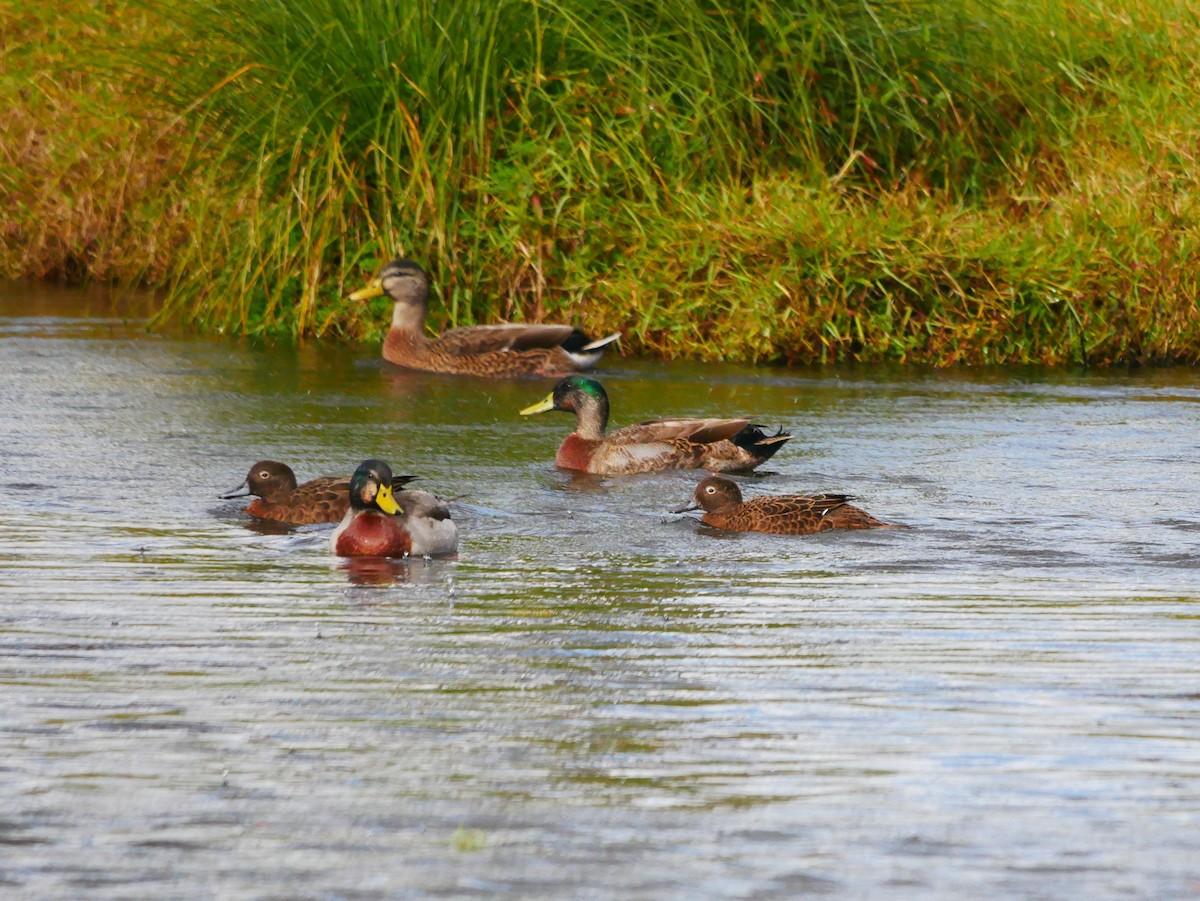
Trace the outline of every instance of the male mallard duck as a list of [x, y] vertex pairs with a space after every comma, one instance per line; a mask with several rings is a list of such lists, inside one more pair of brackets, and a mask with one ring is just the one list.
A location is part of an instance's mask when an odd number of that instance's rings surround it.
[[553, 410], [575, 412], [577, 428], [560, 445], [554, 461], [558, 467], [598, 474], [629, 474], [676, 469], [703, 468], [716, 471], [744, 470], [754, 468], [769, 459], [792, 436], [781, 431], [771, 436], [748, 419], [691, 419], [653, 420], [626, 427], [605, 435], [610, 407], [606, 391], [598, 381], [584, 376], [568, 376], [560, 381], [545, 399], [520, 411], [522, 416]]
[[349, 295], [351, 300], [365, 300], [386, 294], [394, 301], [392, 323], [383, 345], [382, 357], [395, 364], [416, 370], [494, 377], [513, 377], [525, 375], [555, 375], [591, 367], [597, 362], [605, 348], [619, 337], [618, 333], [593, 341], [581, 330], [569, 325], [537, 324], [503, 324], [455, 328], [432, 340], [425, 337], [424, 328], [429, 291], [429, 277], [419, 265], [408, 259], [397, 259], [385, 266], [379, 278], [366, 287]]
[[693, 503], [672, 512], [681, 513], [703, 508], [707, 512], [700, 518], [703, 523], [725, 530], [744, 532], [748, 531], [794, 535], [804, 535], [831, 530], [849, 530], [899, 527], [876, 519], [861, 509], [849, 504], [847, 496], [839, 494], [758, 496], [744, 502], [738, 485], [728, 479], [711, 475], [702, 480], [695, 489]]
[[260, 460], [251, 467], [245, 481], [239, 487], [228, 493], [220, 495], [223, 500], [254, 495], [255, 499], [244, 510], [247, 514], [261, 519], [298, 524], [309, 524], [339, 521], [348, 507], [349, 478], [323, 476], [298, 485], [293, 469], [283, 463], [270, 460]]
[[331, 537], [331, 549], [338, 555], [344, 557], [381, 557], [424, 556], [454, 553], [457, 549], [457, 530], [446, 504], [434, 495], [423, 491], [403, 491], [393, 494], [393, 485], [402, 484], [400, 478], [394, 479], [389, 464], [373, 459], [362, 463], [351, 478], [348, 493], [349, 509]]

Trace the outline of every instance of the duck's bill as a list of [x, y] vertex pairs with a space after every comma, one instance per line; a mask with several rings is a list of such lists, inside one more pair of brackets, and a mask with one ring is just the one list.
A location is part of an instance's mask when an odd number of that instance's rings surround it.
[[402, 513], [402, 509], [393, 496], [393, 491], [391, 486], [381, 486], [376, 495], [375, 501], [378, 507], [386, 513], [394, 515]]
[[377, 279], [365, 287], [354, 292], [349, 295], [349, 299], [353, 301], [360, 301], [382, 296], [384, 292], [381, 280]]
[[695, 503], [669, 511], [678, 514], [695, 511], [700, 509], [700, 505]]
[[219, 495], [219, 499], [230, 499], [248, 496], [250, 495], [248, 480], [247, 480], [231, 492]]
[[552, 411], [554, 408], [554, 395], [552, 393], [542, 400], [521, 410], [520, 415], [525, 416], [543, 412]]

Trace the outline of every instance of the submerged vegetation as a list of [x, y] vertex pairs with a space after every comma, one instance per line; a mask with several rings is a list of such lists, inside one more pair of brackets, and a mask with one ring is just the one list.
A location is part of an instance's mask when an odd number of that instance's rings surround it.
[[93, 3], [71, 0], [51, 14], [1, 0], [0, 89], [12, 114], [0, 127], [3, 270], [11, 275], [89, 276], [165, 286], [166, 310], [206, 329], [378, 337], [387, 303], [364, 308], [344, 296], [398, 251], [427, 263], [441, 296], [432, 325], [568, 315], [598, 333], [624, 329], [626, 351], [750, 360], [889, 359], [936, 362], [1200, 362], [1200, 16], [1185, 0], [962, 0], [752, 0], [748, 3], [606, 0], [238, 0]]

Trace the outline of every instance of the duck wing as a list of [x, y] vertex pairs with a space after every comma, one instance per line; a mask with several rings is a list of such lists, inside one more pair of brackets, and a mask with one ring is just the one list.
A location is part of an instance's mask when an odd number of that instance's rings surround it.
[[350, 479], [346, 477], [330, 477], [319, 477], [303, 483], [298, 486], [293, 493], [294, 498], [310, 502], [317, 502], [329, 499], [348, 499], [350, 484]]
[[750, 424], [749, 418], [733, 419], [663, 419], [646, 421], [617, 430], [606, 436], [606, 443], [614, 445], [673, 444], [681, 440], [694, 444], [712, 444], [725, 440], [730, 440]]
[[745, 502], [730, 515], [731, 522], [735, 522], [738, 528], [784, 534], [809, 534], [830, 530], [849, 530], [892, 527], [849, 503], [850, 497], [839, 494], [823, 494], [814, 496], [792, 495], [755, 497]]
[[458, 532], [446, 500], [427, 491], [412, 490], [397, 493], [395, 497], [402, 510], [396, 517], [410, 537], [410, 553], [415, 556], [430, 556], [456, 553], [458, 544]]
[[415, 518], [441, 521], [451, 519], [451, 513], [448, 504], [440, 497], [429, 492], [417, 490], [397, 492], [394, 497], [402, 509], [402, 516], [409, 519]]
[[587, 344], [587, 338], [581, 331], [569, 325], [539, 324], [497, 324], [493, 325], [458, 327], [447, 331], [434, 343], [440, 351], [454, 355], [473, 355], [501, 351], [519, 351], [555, 348], [563, 345], [578, 333], [583, 344]]
[[833, 511], [848, 505], [849, 497], [845, 495], [823, 494], [814, 496], [794, 495], [770, 496], [761, 496], [753, 498], [743, 504], [765, 520], [784, 522], [800, 520], [816, 524], [824, 517]]
[[340, 520], [349, 506], [350, 479], [346, 477], [319, 477], [299, 485], [285, 504], [292, 514], [292, 520], [299, 522], [328, 522]]

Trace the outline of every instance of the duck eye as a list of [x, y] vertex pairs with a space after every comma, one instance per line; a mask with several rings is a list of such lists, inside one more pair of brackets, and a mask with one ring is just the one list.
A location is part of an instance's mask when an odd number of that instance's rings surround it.
[[706, 491], [709, 495], [715, 493], [715, 487], [710, 485], [711, 486], [707, 486]]
[[269, 472], [265, 470], [259, 472], [259, 478], [264, 479], [269, 478]]

